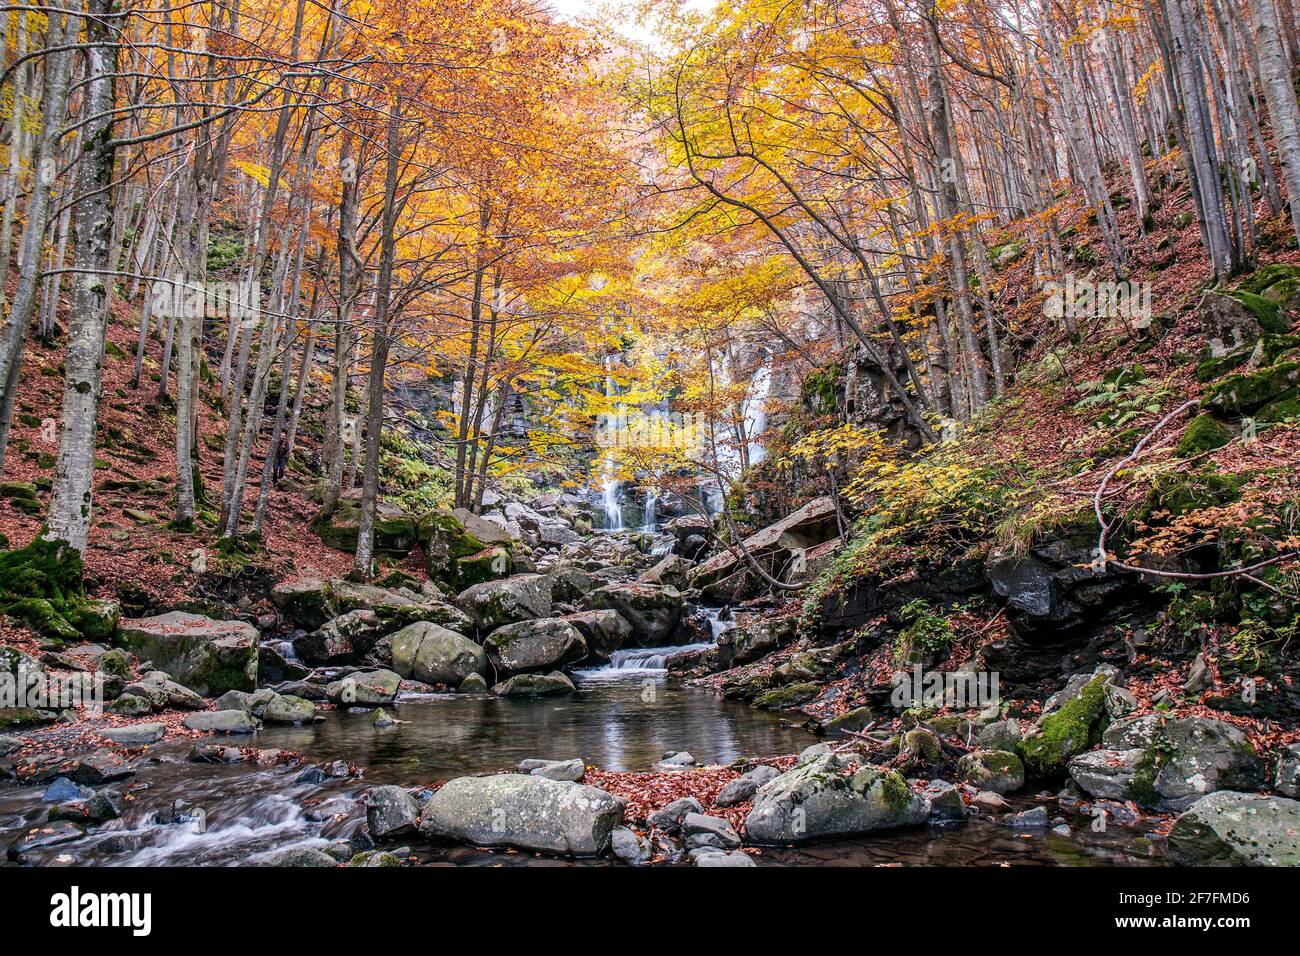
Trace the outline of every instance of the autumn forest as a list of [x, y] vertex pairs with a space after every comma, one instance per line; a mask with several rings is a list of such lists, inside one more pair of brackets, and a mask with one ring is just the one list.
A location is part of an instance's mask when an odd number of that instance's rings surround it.
[[1300, 866], [1300, 7], [1292, 0], [351, 0], [49, 0], [0, 6], [0, 836], [6, 867], [105, 866], [431, 867], [566, 863], [641, 867]]

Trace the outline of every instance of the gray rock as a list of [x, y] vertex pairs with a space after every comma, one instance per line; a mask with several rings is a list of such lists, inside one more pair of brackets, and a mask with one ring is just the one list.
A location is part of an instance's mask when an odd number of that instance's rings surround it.
[[497, 628], [485, 639], [484, 648], [495, 669], [504, 676], [540, 670], [553, 670], [586, 657], [588, 652], [587, 645], [580, 631], [565, 620], [554, 618], [516, 622]]
[[102, 729], [99, 733], [112, 742], [121, 746], [143, 746], [158, 742], [165, 736], [165, 729], [163, 724], [154, 722], [138, 724], [124, 727]]
[[292, 867], [296, 868], [311, 867], [335, 867], [339, 862], [321, 849], [301, 847], [283, 851], [267, 859], [266, 865], [277, 867]]
[[611, 833], [611, 849], [614, 856], [626, 863], [634, 865], [645, 863], [650, 859], [650, 853], [645, 841], [629, 828], [625, 827], [616, 827]]
[[[1279, 756], [1273, 786], [1276, 791], [1290, 798], [1300, 797], [1300, 743], [1293, 743], [1282, 750]], [[0, 747], [0, 753], [4, 748]]]
[[928, 803], [913, 793], [899, 773], [858, 764], [856, 760], [832, 754], [821, 754], [796, 766], [762, 787], [755, 796], [753, 808], [746, 817], [745, 828], [749, 840], [759, 844], [797, 842], [829, 836], [865, 833], [883, 829], [925, 823], [930, 811]]
[[484, 846], [507, 845], [580, 857], [597, 856], [609, 847], [612, 830], [623, 821], [623, 802], [598, 788], [522, 774], [503, 774], [485, 777], [464, 777], [451, 780], [432, 796], [421, 813], [420, 830], [428, 835]]
[[383, 839], [401, 837], [415, 832], [420, 812], [415, 800], [402, 788], [395, 786], [379, 786], [371, 789], [367, 794], [366, 813], [368, 831], [374, 839]]
[[154, 707], [150, 700], [134, 694], [122, 694], [107, 707], [107, 712], [128, 717], [135, 717], [148, 716], [154, 712]]
[[530, 768], [527, 772], [533, 775], [559, 781], [581, 782], [585, 774], [585, 766], [582, 759], [576, 758], [570, 760], [560, 761], [545, 761], [541, 765]]
[[694, 858], [694, 865], [698, 867], [715, 868], [736, 868], [753, 867], [757, 865], [750, 856], [742, 851], [738, 850], [730, 853], [725, 853], [720, 851], [702, 853]]
[[181, 684], [204, 696], [217, 696], [231, 689], [250, 691], [257, 686], [258, 632], [253, 626], [240, 621], [220, 621], [202, 616], [176, 611], [153, 617], [122, 621], [119, 630], [120, 639], [142, 659], [151, 660], [157, 668]]
[[1173, 718], [1152, 714], [1113, 723], [1102, 735], [1103, 750], [1080, 754], [1068, 763], [1070, 775], [1081, 788], [1094, 797], [1134, 801], [1143, 806], [1166, 810], [1183, 810], [1205, 794], [1218, 790], [1255, 789], [1263, 783], [1263, 767], [1242, 731], [1232, 724], [1201, 717]]
[[1018, 813], [1011, 815], [1004, 820], [1005, 825], [1019, 829], [1046, 829], [1050, 822], [1045, 808], [1040, 806]]
[[460, 693], [484, 693], [488, 691], [488, 686], [483, 676], [478, 674], [471, 674], [464, 679], [457, 688]]
[[547, 616], [551, 611], [552, 603], [551, 580], [546, 575], [526, 574], [513, 576], [502, 580], [484, 582], [470, 587], [458, 595], [456, 603], [471, 619], [481, 632], [489, 632], [503, 625]]
[[4, 757], [19, 750], [23, 746], [23, 742], [18, 738], [6, 735], [0, 735], [0, 757]]
[[561, 672], [553, 672], [549, 674], [522, 674], [516, 675], [492, 687], [491, 694], [503, 697], [522, 697], [526, 698], [573, 693], [576, 689], [572, 681]]
[[1015, 753], [1006, 751], [981, 751], [969, 752], [959, 760], [956, 770], [960, 779], [982, 789], [1002, 794], [1011, 793], [1022, 788], [1025, 782], [1025, 771], [1022, 761]]
[[714, 802], [716, 806], [725, 808], [749, 801], [760, 788], [781, 774], [775, 767], [759, 766], [727, 783], [719, 793]]
[[696, 813], [688, 813], [682, 820], [681, 831], [684, 835], [686, 848], [710, 847], [723, 850], [737, 849], [741, 844], [741, 840], [728, 821], [722, 818]]
[[930, 821], [939, 824], [965, 823], [970, 816], [958, 789], [952, 784], [942, 780], [932, 780], [920, 793], [921, 797], [930, 803]]
[[667, 644], [682, 614], [684, 603], [680, 592], [673, 587], [635, 583], [621, 583], [600, 587], [588, 594], [583, 600], [584, 608], [591, 610], [614, 610], [631, 626], [634, 644], [642, 646], [660, 646]]
[[296, 696], [276, 694], [266, 705], [262, 714], [262, 720], [272, 724], [297, 724], [311, 722], [315, 716], [315, 707], [312, 702]]
[[381, 669], [370, 671], [359, 671], [326, 685], [326, 698], [332, 703], [343, 706], [372, 707], [391, 705], [396, 699], [401, 679], [399, 675], [389, 670]]
[[233, 734], [249, 734], [257, 732], [262, 724], [249, 714], [238, 710], [228, 710], [226, 711], [209, 711], [197, 712], [186, 715], [182, 722], [186, 728], [200, 731]]
[[994, 751], [1005, 751], [1014, 753], [1023, 733], [1020, 721], [1014, 717], [1002, 720], [997, 720], [981, 728], [977, 738], [980, 749]]
[[400, 630], [391, 637], [393, 670], [404, 678], [412, 678], [426, 683], [459, 686], [470, 676], [481, 677], [487, 673], [487, 656], [482, 647], [460, 634], [433, 623], [416, 623]]
[[671, 835], [678, 831], [686, 815], [691, 813], [704, 814], [704, 808], [696, 797], [685, 797], [671, 802], [648, 816], [647, 821], [648, 825]]
[[297, 638], [292, 643], [295, 652], [300, 659], [312, 665], [325, 666], [345, 664], [371, 648], [383, 634], [385, 629], [377, 614], [370, 609], [356, 609], [340, 615], [328, 621], [312, 632]]
[[206, 706], [201, 696], [188, 688], [170, 679], [166, 673], [159, 671], [152, 671], [145, 674], [140, 680], [126, 685], [123, 690], [123, 696], [133, 696], [146, 699], [156, 711], [170, 707], [181, 709], [199, 710]]
[[563, 620], [572, 625], [581, 633], [592, 656], [605, 661], [615, 651], [620, 649], [631, 642], [633, 638], [633, 631], [631, 626], [617, 611], [604, 609], [581, 612], [564, 616]]
[[1300, 802], [1284, 798], [1220, 790], [1196, 801], [1178, 818], [1169, 834], [1169, 854], [1175, 861], [1183, 865], [1208, 866], [1300, 866]]

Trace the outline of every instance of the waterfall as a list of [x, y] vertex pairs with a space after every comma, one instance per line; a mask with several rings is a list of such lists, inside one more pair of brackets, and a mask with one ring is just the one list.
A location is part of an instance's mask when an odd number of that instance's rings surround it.
[[[607, 530], [620, 530], [624, 528], [620, 499], [621, 491], [620, 484], [616, 477], [616, 465], [612, 456], [607, 451], [602, 488], [603, 505], [605, 516], [605, 526]], [[606, 371], [605, 380], [605, 397], [611, 400], [617, 393], [617, 386], [609, 371], [611, 359], [606, 355], [604, 362]]]
[[766, 453], [765, 447], [754, 440], [765, 431], [768, 418], [766, 404], [771, 392], [772, 375], [770, 357], [759, 366], [751, 380], [748, 397], [742, 405], [742, 410], [746, 436], [748, 443], [748, 459], [751, 466], [756, 465], [762, 461]]
[[735, 626], [735, 621], [729, 616], [723, 620], [724, 608], [705, 608], [712, 640], [707, 643], [697, 643], [682, 645], [647, 648], [632, 648], [617, 650], [612, 653], [608, 662], [602, 666], [575, 671], [575, 676], [584, 681], [608, 681], [636, 675], [661, 674], [666, 671], [669, 658], [680, 654], [707, 649], [716, 646], [718, 637]]
[[647, 489], [645, 504], [644, 518], [641, 530], [645, 532], [654, 532], [657, 528], [657, 490], [653, 488]]

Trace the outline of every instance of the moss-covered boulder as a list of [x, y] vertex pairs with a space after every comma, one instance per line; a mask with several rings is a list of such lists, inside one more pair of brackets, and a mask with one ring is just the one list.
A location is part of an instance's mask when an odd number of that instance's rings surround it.
[[442, 684], [459, 687], [470, 675], [487, 675], [487, 655], [482, 647], [460, 634], [433, 623], [416, 623], [403, 628], [391, 636], [393, 670], [405, 678], [413, 678], [429, 684]]
[[252, 691], [257, 687], [258, 631], [250, 625], [239, 621], [218, 621], [204, 616], [176, 611], [148, 618], [123, 620], [120, 627], [120, 640], [141, 658], [152, 661], [156, 668], [183, 685], [204, 696], [218, 696], [230, 690]]
[[959, 760], [957, 770], [959, 779], [969, 783], [981, 790], [988, 790], [1001, 794], [1011, 793], [1022, 788], [1025, 782], [1025, 768], [1020, 758], [1014, 753], [1003, 751], [990, 751], [980, 750], [966, 754]]
[[120, 608], [115, 602], [90, 600], [85, 596], [83, 584], [84, 565], [80, 553], [65, 543], [38, 538], [25, 547], [0, 554], [0, 613], [21, 621], [44, 636], [66, 641], [82, 639], [103, 641], [112, 638], [120, 615]]
[[1222, 447], [1237, 437], [1234, 431], [1209, 413], [1203, 413], [1195, 418], [1186, 428], [1177, 447], [1177, 454], [1181, 457], [1190, 457]]
[[552, 605], [551, 579], [546, 575], [526, 574], [513, 576], [502, 580], [486, 582], [467, 588], [457, 596], [456, 603], [471, 619], [480, 632], [485, 633], [507, 624], [544, 617], [550, 614]]
[[572, 681], [562, 672], [554, 671], [548, 674], [528, 673], [515, 675], [493, 686], [490, 691], [494, 696], [530, 698], [574, 693], [576, 689]]
[[586, 641], [579, 630], [572, 624], [562, 619], [549, 618], [516, 622], [496, 629], [484, 640], [484, 649], [497, 671], [504, 676], [533, 671], [553, 670], [585, 658], [588, 652]]
[[386, 669], [354, 672], [326, 686], [326, 699], [338, 706], [371, 708], [391, 705], [396, 699], [399, 690], [401, 678], [397, 673]]
[[1300, 362], [1283, 362], [1271, 366], [1229, 376], [1216, 384], [1207, 392], [1204, 402], [1206, 407], [1225, 416], [1236, 417], [1246, 416], [1277, 400], [1295, 395], [1297, 383], [1300, 379]]
[[746, 841], [758, 844], [776, 844], [805, 841], [827, 837], [861, 834], [884, 829], [923, 824], [929, 816], [929, 803], [914, 794], [899, 773], [862, 764], [854, 756], [820, 753], [805, 760], [761, 787], [755, 795], [752, 809], [745, 819]]
[[1175, 862], [1191, 866], [1300, 866], [1300, 802], [1286, 798], [1227, 791], [1220, 791], [1200, 798], [1178, 818], [1169, 834], [1169, 853]]
[[1261, 267], [1241, 281], [1237, 288], [1237, 292], [1260, 296], [1275, 304], [1285, 313], [1293, 313], [1300, 310], [1300, 266], [1288, 263], [1278, 263]]
[[508, 546], [509, 536], [492, 524], [463, 511], [457, 513], [473, 524], [480, 534], [472, 533], [457, 515], [442, 511], [432, 511], [418, 519], [418, 536], [426, 557], [426, 569], [431, 578], [444, 583], [458, 591], [483, 582], [508, 576], [513, 568]]
[[753, 702], [754, 706], [761, 709], [779, 710], [797, 707], [814, 699], [821, 693], [822, 688], [814, 683], [805, 682], [791, 684], [768, 691], [758, 696]]
[[298, 625], [308, 630], [314, 630], [338, 615], [338, 606], [328, 582], [318, 577], [306, 577], [293, 580], [279, 582], [271, 589], [270, 596], [273, 605]]
[[1151, 714], [1113, 723], [1102, 736], [1103, 749], [1079, 755], [1069, 762], [1069, 774], [1083, 790], [1095, 797], [1133, 801], [1144, 807], [1166, 810], [1182, 810], [1206, 794], [1218, 790], [1252, 790], [1264, 783], [1264, 767], [1242, 731], [1230, 723], [1200, 717], [1172, 718]]
[[1065, 701], [1056, 709], [1043, 715], [1028, 731], [1017, 746], [1017, 753], [1030, 773], [1040, 777], [1051, 777], [1064, 771], [1069, 760], [1086, 750], [1094, 738], [1105, 715], [1105, 688], [1112, 678], [1106, 673], [1096, 673], [1085, 682], [1071, 698]]
[[[377, 503], [374, 527], [374, 545], [376, 553], [392, 556], [403, 556], [409, 553], [417, 541], [417, 527], [415, 519], [398, 507], [382, 501]], [[341, 500], [334, 513], [327, 517], [320, 513], [311, 521], [311, 528], [321, 539], [324, 544], [342, 551], [355, 552], [358, 538], [361, 515], [360, 503], [352, 498]]]
[[639, 583], [620, 583], [597, 588], [589, 593], [582, 601], [585, 610], [616, 610], [632, 627], [634, 644], [641, 646], [661, 646], [667, 644], [681, 617], [684, 605], [682, 594], [673, 587]]

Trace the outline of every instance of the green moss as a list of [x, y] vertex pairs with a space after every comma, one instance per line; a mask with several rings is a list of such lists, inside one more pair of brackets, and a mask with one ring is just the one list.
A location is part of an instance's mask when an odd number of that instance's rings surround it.
[[1156, 788], [1155, 783], [1160, 771], [1177, 753], [1176, 748], [1157, 727], [1151, 744], [1143, 750], [1128, 788], [1129, 796], [1143, 807], [1153, 808], [1160, 802], [1161, 795]]
[[1285, 319], [1277, 302], [1258, 294], [1239, 289], [1225, 294], [1246, 307], [1259, 323], [1263, 331], [1278, 333], [1286, 332], [1290, 323]]
[[1232, 441], [1237, 436], [1231, 429], [1208, 413], [1203, 413], [1193, 420], [1187, 427], [1177, 447], [1177, 454], [1181, 457], [1190, 457], [1222, 447]]
[[1051, 776], [1062, 771], [1070, 758], [1084, 751], [1088, 745], [1094, 728], [1103, 712], [1107, 676], [1099, 674], [1086, 683], [1077, 696], [1046, 717], [1017, 744], [1017, 752], [1028, 769], [1039, 776]]
[[1248, 414], [1293, 391], [1300, 376], [1300, 363], [1285, 362], [1250, 372], [1230, 376], [1213, 387], [1206, 396], [1205, 405], [1230, 415], [1243, 415]]
[[1148, 521], [1157, 511], [1165, 511], [1174, 517], [1209, 507], [1226, 505], [1240, 498], [1240, 490], [1251, 477], [1249, 473], [1222, 474], [1208, 468], [1191, 474], [1167, 473], [1154, 479], [1146, 502], [1137, 517]]
[[813, 683], [795, 683], [766, 692], [755, 699], [754, 706], [759, 708], [776, 710], [796, 707], [813, 699], [821, 693], [821, 687]]

